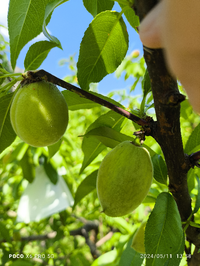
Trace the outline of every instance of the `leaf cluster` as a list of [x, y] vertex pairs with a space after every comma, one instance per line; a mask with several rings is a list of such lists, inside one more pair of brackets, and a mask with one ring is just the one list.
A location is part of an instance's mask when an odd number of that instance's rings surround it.
[[[192, 254], [184, 252], [184, 244], [191, 253], [193, 248], [185, 239], [185, 232], [189, 225], [199, 228], [200, 219], [199, 210], [200, 205], [199, 188], [199, 168], [191, 168], [188, 174], [188, 187], [192, 202], [194, 220], [189, 219], [182, 223], [178, 209], [174, 199], [169, 191], [168, 169], [161, 148], [153, 137], [146, 137], [143, 146], [147, 148], [151, 156], [154, 169], [154, 176], [153, 183], [145, 200], [135, 211], [125, 217], [115, 218], [108, 218], [102, 213], [96, 192], [96, 181], [98, 169], [102, 160], [109, 150], [125, 140], [137, 141], [133, 133], [139, 129], [139, 134], [143, 134], [144, 129], [114, 110], [108, 110], [99, 103], [67, 90], [62, 91], [69, 108], [69, 126], [61, 141], [52, 146], [41, 148], [34, 148], [24, 143], [17, 137], [11, 126], [9, 115], [10, 107], [14, 93], [12, 87], [15, 83], [23, 79], [20, 73], [13, 73], [6, 67], [7, 59], [2, 57], [3, 62], [0, 66], [0, 79], [2, 83], [0, 90], [0, 202], [1, 207], [0, 212], [0, 260], [3, 265], [67, 265], [131, 265], [165, 265], [186, 265], [186, 261]], [[133, 9], [133, 1], [117, 0], [122, 12], [113, 11], [114, 2], [103, 0], [83, 0], [86, 10], [92, 14], [93, 18], [84, 35], [80, 45], [77, 71], [72, 58], [70, 67], [74, 71], [73, 75], [64, 79], [73, 83], [78, 82], [82, 90], [86, 91], [119, 107], [129, 110], [143, 120], [150, 116], [155, 117], [153, 99], [149, 74], [145, 67], [144, 58], [139, 58], [137, 52], [125, 57], [128, 49], [128, 35], [124, 17], [136, 32], [140, 22]], [[56, 46], [62, 49], [60, 41], [49, 33], [46, 27], [55, 8], [68, 1], [21, 1], [20, 5], [15, 0], [10, 0], [8, 19], [12, 68], [14, 69], [21, 50], [28, 42], [43, 31], [48, 40], [35, 43], [29, 48], [24, 61], [25, 70], [36, 70], [48, 55], [49, 51]], [[27, 185], [32, 184], [36, 178], [35, 171], [39, 165], [43, 167], [48, 178], [52, 184], [56, 185], [61, 175], [74, 199], [73, 206], [53, 214], [37, 222], [33, 221], [29, 223], [17, 222], [18, 205]], [[194, 113], [188, 101], [183, 101], [181, 105], [181, 128], [185, 153], [191, 154], [199, 151], [199, 134], [200, 130], [199, 117]], [[93, 91], [92, 83], [98, 82], [115, 70], [117, 78], [125, 71], [125, 79], [134, 76], [134, 82], [128, 93], [118, 93], [120, 101], [115, 100], [116, 92], [111, 93], [107, 96], [100, 95], [97, 91]], [[145, 233], [145, 239], [146, 257], [131, 248], [132, 238], [139, 226], [144, 220], [148, 220]], [[133, 96], [134, 88], [141, 85], [141, 100]], [[21, 254], [21, 258], [16, 260], [14, 256], [9, 258], [9, 254]], [[6, 78], [12, 78], [10, 83], [5, 82]], [[126, 107], [122, 106], [122, 101], [126, 103]]]

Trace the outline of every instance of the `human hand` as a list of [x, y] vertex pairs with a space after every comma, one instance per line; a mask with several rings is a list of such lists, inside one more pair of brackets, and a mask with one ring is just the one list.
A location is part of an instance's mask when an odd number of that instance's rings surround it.
[[192, 105], [195, 110], [200, 113], [200, 35], [200, 19], [199, 15], [200, 5], [200, 0], [193, 0], [192, 5], [190, 0], [163, 0], [157, 4], [153, 10], [149, 12], [142, 22], [139, 28], [139, 32], [141, 40], [146, 47], [153, 48], [164, 48], [165, 58], [166, 56], [166, 62], [170, 72], [177, 77], [185, 89]]

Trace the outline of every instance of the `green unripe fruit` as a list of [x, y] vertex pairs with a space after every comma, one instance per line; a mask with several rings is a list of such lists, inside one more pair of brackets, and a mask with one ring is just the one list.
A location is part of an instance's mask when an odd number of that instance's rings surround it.
[[132, 245], [131, 245], [134, 250], [140, 253], [145, 253], [145, 233], [146, 223], [148, 222], [143, 222], [139, 228], [138, 229], [134, 236], [132, 241]]
[[126, 141], [119, 144], [112, 150], [107, 154], [101, 163], [98, 173], [97, 180], [97, 194], [105, 214], [112, 217], [122, 216], [130, 213], [138, 207], [142, 202], [146, 196], [150, 188], [152, 181], [153, 171], [152, 164], [149, 153], [145, 148], [141, 147], [135, 145], [129, 141]]
[[55, 143], [62, 137], [66, 130], [68, 123], [68, 107], [63, 95], [54, 84], [44, 81], [41, 81], [27, 84], [20, 88], [16, 94], [11, 105], [10, 114], [11, 123], [16, 134], [25, 142], [32, 146], [37, 147], [49, 146]]

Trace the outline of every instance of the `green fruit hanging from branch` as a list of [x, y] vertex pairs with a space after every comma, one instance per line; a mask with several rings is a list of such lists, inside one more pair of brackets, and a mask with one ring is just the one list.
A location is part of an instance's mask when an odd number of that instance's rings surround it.
[[145, 253], [145, 230], [147, 222], [146, 221], [142, 223], [135, 234], [133, 238], [131, 247], [136, 251], [140, 253]]
[[15, 96], [11, 105], [10, 114], [11, 123], [16, 134], [25, 142], [32, 146], [37, 147], [49, 146], [55, 143], [62, 137], [66, 130], [68, 123], [68, 109], [67, 104], [62, 94], [54, 84], [44, 81], [40, 81], [24, 85], [18, 90]]
[[103, 209], [103, 211], [106, 215], [114, 217], [121, 216], [131, 213], [134, 210], [140, 205], [146, 196], [150, 188], [152, 181], [153, 173], [153, 169], [151, 160], [150, 156], [148, 152], [145, 148], [138, 146], [129, 141], [124, 141], [116, 146], [115, 148], [106, 155], [101, 164], [98, 172], [97, 181], [97, 194]]

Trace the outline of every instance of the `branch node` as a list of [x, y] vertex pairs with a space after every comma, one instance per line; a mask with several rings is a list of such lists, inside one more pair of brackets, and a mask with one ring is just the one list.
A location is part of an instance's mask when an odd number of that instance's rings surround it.
[[190, 155], [189, 156], [189, 160], [192, 168], [196, 167], [195, 166], [199, 168], [200, 168], [200, 161], [199, 163], [200, 157], [200, 151], [193, 153]]
[[170, 105], [174, 105], [172, 106], [180, 104], [182, 102], [186, 99], [186, 96], [182, 94], [178, 93], [174, 93], [170, 95], [169, 94], [168, 100], [168, 104]]

